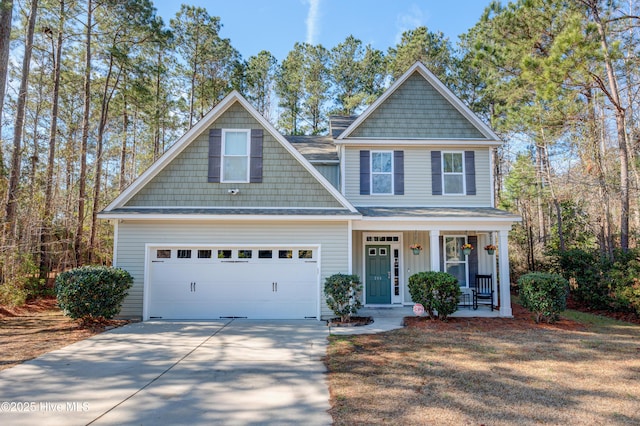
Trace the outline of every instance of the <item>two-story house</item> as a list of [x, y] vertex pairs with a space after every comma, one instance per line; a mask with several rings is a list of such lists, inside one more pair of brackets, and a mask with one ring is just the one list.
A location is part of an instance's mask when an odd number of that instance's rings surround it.
[[[476, 274], [492, 275], [499, 316], [511, 316], [507, 236], [511, 226], [521, 218], [495, 208], [492, 153], [501, 143], [500, 139], [423, 65], [417, 62], [359, 117], [332, 117], [330, 136], [284, 137], [236, 91], [227, 96], [99, 214], [114, 223], [114, 265], [129, 270], [135, 280], [121, 315], [151, 319], [205, 319], [235, 317], [267, 319], [326, 318], [332, 314], [326, 305], [323, 288], [325, 278], [336, 273], [355, 273], [363, 279], [365, 305], [373, 306], [412, 305], [407, 282], [412, 273], [433, 270], [455, 274], [464, 292], [468, 292]], [[470, 254], [463, 254], [462, 245], [469, 243], [474, 247]], [[482, 249], [489, 244], [498, 246], [496, 254]]]

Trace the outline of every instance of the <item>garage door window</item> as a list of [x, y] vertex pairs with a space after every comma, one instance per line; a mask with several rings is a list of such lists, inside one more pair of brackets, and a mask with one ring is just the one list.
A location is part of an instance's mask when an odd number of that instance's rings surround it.
[[271, 259], [272, 257], [272, 250], [259, 250], [258, 253], [258, 258], [263, 259]]
[[220, 259], [231, 259], [232, 255], [232, 250], [218, 250], [217, 253], [217, 258]]
[[171, 250], [157, 250], [156, 253], [156, 258], [159, 259], [166, 259], [171, 258]]
[[184, 259], [191, 258], [191, 250], [183, 250], [179, 249], [178, 251], [177, 249], [177, 258]]
[[198, 258], [203, 259], [210, 259], [212, 256], [212, 250], [198, 250]]
[[238, 250], [238, 258], [241, 259], [247, 259], [252, 258], [252, 250]]
[[279, 259], [291, 259], [293, 255], [293, 251], [291, 250], [279, 250], [279, 256], [278, 254]]
[[301, 259], [312, 259], [313, 257], [313, 251], [311, 250], [298, 250], [298, 258]]

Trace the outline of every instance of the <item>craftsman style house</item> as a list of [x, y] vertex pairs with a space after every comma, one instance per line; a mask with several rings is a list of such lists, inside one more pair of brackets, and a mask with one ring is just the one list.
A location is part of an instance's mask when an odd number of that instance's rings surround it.
[[[500, 139], [423, 65], [417, 62], [359, 117], [332, 117], [329, 136], [286, 137], [282, 135], [237, 92], [232, 92], [99, 214], [114, 223], [114, 265], [128, 270], [136, 279], [121, 314], [149, 319], [208, 319], [224, 317], [243, 317], [264, 319], [325, 318], [331, 315], [322, 290], [325, 278], [336, 273], [355, 273], [362, 278], [366, 306], [412, 305], [407, 283], [413, 273], [432, 270], [448, 271], [457, 277], [464, 293], [469, 293], [477, 274], [491, 275], [497, 315], [511, 317], [507, 234], [519, 217], [494, 208], [492, 152], [501, 144]], [[462, 253], [465, 243], [474, 246], [469, 254]], [[497, 245], [496, 253], [483, 248], [488, 245]]]

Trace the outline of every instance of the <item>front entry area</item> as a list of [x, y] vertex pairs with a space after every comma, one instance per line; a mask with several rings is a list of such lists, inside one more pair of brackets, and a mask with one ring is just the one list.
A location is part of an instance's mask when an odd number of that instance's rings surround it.
[[159, 246], [149, 248], [145, 296], [145, 319], [209, 319], [232, 318], [267, 319], [319, 319], [319, 251], [318, 247], [274, 246], [212, 247], [192, 246], [169, 247]]
[[366, 262], [365, 266], [366, 274], [366, 304], [391, 304], [391, 256], [390, 252], [391, 248], [389, 245], [366, 245]]

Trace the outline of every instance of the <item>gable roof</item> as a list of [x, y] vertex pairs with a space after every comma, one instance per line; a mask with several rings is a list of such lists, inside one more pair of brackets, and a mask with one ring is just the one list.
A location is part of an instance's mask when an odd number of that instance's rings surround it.
[[103, 218], [108, 213], [117, 209], [121, 210], [125, 205], [129, 201], [170, 163], [203, 132], [211, 126], [226, 110], [237, 102], [268, 132], [272, 135], [275, 140], [293, 157], [335, 198], [338, 203], [351, 212], [358, 213], [355, 208], [320, 172], [273, 127], [244, 97], [234, 90], [219, 103], [204, 117], [190, 129], [168, 150], [117, 197], [100, 213]]
[[484, 143], [488, 142], [493, 145], [501, 143], [500, 139], [490, 127], [485, 123], [474, 113], [430, 71], [421, 62], [417, 62], [411, 67], [399, 78], [372, 104], [358, 117], [350, 123], [342, 133], [336, 137], [336, 143], [348, 143], [348, 139], [354, 132], [361, 125], [404, 84], [416, 73], [420, 75], [454, 108], [476, 129], [485, 137], [477, 140]]

